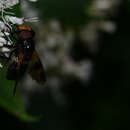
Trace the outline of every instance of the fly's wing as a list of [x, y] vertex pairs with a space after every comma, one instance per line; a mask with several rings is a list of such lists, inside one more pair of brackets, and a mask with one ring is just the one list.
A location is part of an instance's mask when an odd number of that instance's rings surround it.
[[36, 51], [36, 50], [33, 52], [32, 59], [30, 62], [29, 69], [29, 73], [33, 80], [37, 81], [38, 83], [43, 85], [45, 83], [46, 79], [45, 71], [39, 57], [37, 52]]

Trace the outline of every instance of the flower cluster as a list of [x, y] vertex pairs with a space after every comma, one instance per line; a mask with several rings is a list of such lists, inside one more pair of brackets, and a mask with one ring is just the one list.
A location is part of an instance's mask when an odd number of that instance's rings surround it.
[[[10, 32], [12, 28], [13, 21], [10, 20], [12, 19], [10, 19], [12, 15], [16, 15], [11, 12], [7, 12], [6, 9], [12, 9], [12, 5], [13, 6], [19, 3], [19, 0], [1, 0], [0, 3], [0, 11], [1, 15], [0, 28], [0, 56], [3, 57], [7, 57], [10, 55], [7, 53], [11, 51], [7, 48], [3, 46], [7, 45], [11, 45], [12, 43], [12, 42], [9, 35], [10, 35]], [[1, 67], [2, 67], [1, 63], [0, 66]]]
[[2, 9], [10, 8], [15, 5], [19, 3], [19, 0], [1, 0], [0, 3], [0, 11], [4, 10]]
[[[12, 10], [14, 5], [19, 4], [20, 1], [18, 0], [1, 0], [0, 3], [0, 11], [1, 15], [0, 26], [0, 56], [2, 57], [6, 55], [7, 56], [9, 56], [10, 49], [6, 48], [5, 45], [12, 45], [13, 43], [13, 42], [10, 37], [10, 34], [13, 29], [14, 25], [21, 25], [25, 22], [37, 22], [38, 20], [38, 18], [36, 17], [32, 18], [28, 18], [20, 17], [22, 18], [16, 17], [15, 13], [7, 11], [6, 9], [8, 9]], [[38, 0], [33, 1], [35, 0], [31, 1], [31, 2], [35, 2]], [[2, 67], [1, 63], [0, 66], [1, 67]]]

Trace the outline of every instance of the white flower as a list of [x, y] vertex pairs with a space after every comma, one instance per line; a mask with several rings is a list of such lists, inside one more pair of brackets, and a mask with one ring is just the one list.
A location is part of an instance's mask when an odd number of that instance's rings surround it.
[[4, 44], [0, 42], [0, 47], [4, 46], [2, 45]]
[[5, 47], [4, 47], [0, 49], [2, 50], [1, 51], [5, 53], [8, 52], [10, 52], [10, 49], [9, 49]]
[[3, 23], [5, 22], [0, 21], [0, 31], [4, 31], [2, 30], [7, 31], [8, 29], [8, 27]]
[[3, 9], [9, 8], [19, 3], [19, 0], [0, 0], [0, 11]]
[[2, 33], [4, 32], [0, 32], [0, 37], [4, 37], [5, 35], [7, 36], [11, 35], [7, 32]]
[[8, 42], [2, 37], [0, 37], [0, 43], [6, 44]]
[[11, 24], [15, 24], [20, 25], [24, 23], [24, 18], [20, 18], [12, 16], [6, 15], [5, 18], [7, 21], [13, 23]]
[[13, 44], [9, 41], [8, 40], [7, 45], [11, 45]]
[[0, 37], [3, 37], [4, 35], [4, 33], [2, 32], [0, 32]]

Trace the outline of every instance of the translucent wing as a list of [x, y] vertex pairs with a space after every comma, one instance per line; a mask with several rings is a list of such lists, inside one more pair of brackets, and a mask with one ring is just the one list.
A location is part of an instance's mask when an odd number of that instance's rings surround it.
[[36, 53], [36, 49], [33, 53], [32, 59], [29, 67], [29, 73], [33, 80], [37, 81], [39, 84], [44, 84], [46, 80], [46, 78], [45, 71], [41, 62], [37, 52]]

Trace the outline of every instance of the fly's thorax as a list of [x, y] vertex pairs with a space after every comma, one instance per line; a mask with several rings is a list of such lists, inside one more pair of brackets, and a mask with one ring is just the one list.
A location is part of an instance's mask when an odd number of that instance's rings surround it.
[[17, 49], [24, 52], [25, 51], [33, 51], [35, 46], [34, 43], [33, 39], [29, 39], [23, 40], [19, 39], [16, 43]]
[[32, 39], [27, 39], [29, 40], [25, 40], [24, 39], [23, 44], [24, 49], [27, 49], [28, 51], [32, 51], [30, 50], [34, 48], [34, 43]]
[[34, 33], [33, 31], [23, 30], [24, 31], [19, 31], [19, 39], [23, 40], [32, 39], [33, 39], [35, 34]]

